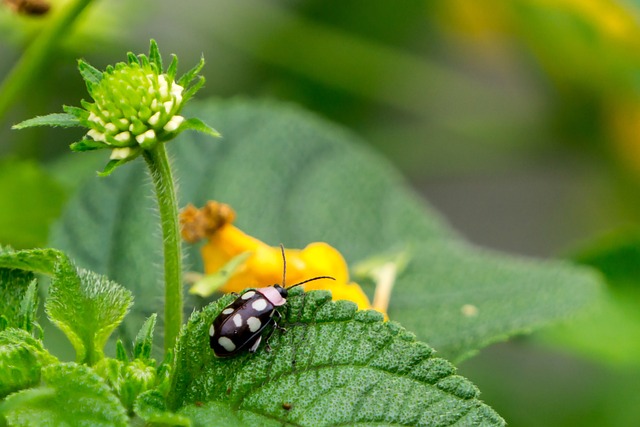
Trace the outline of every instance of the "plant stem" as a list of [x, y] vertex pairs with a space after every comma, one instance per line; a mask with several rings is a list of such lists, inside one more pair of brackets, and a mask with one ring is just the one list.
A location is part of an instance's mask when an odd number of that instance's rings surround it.
[[165, 332], [164, 345], [165, 355], [172, 350], [182, 324], [183, 297], [182, 282], [182, 257], [178, 218], [178, 207], [174, 183], [167, 154], [164, 143], [160, 142], [152, 149], [143, 151], [143, 155], [150, 171], [156, 194], [160, 213], [163, 242], [165, 292], [164, 306], [165, 310]]
[[75, 0], [70, 3], [54, 17], [47, 27], [43, 29], [34, 41], [28, 47], [20, 59], [14, 66], [0, 86], [0, 121], [14, 102], [30, 85], [36, 79], [46, 63], [55, 51], [55, 47], [63, 36], [69, 33], [71, 26], [84, 9], [90, 4], [93, 0]]

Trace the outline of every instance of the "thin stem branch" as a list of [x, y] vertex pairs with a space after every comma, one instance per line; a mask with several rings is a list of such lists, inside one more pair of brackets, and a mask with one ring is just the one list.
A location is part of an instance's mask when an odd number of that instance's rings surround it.
[[397, 265], [393, 262], [388, 262], [375, 270], [374, 275], [376, 281], [376, 285], [372, 307], [380, 312], [387, 313], [392, 290], [397, 276]]
[[159, 142], [152, 150], [143, 150], [143, 155], [150, 171], [157, 198], [161, 220], [163, 243], [164, 265], [165, 299], [164, 303], [165, 315], [165, 338], [164, 345], [165, 355], [172, 350], [182, 324], [183, 295], [182, 284], [182, 262], [181, 243], [179, 231], [178, 206], [174, 183], [167, 154], [164, 143]]
[[70, 3], [53, 18], [49, 24], [28, 47], [20, 59], [14, 66], [0, 86], [0, 121], [15, 101], [30, 85], [42, 70], [44, 66], [54, 52], [56, 46], [65, 35], [69, 33], [70, 28], [78, 17], [93, 0], [75, 0]]

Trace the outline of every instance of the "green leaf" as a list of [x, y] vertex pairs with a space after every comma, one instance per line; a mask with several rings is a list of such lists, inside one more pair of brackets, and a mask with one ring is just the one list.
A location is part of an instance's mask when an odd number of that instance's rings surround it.
[[53, 363], [57, 363], [57, 359], [45, 350], [41, 340], [34, 338], [31, 334], [26, 331], [21, 329], [10, 328], [0, 332], [0, 346], [20, 346], [26, 348], [36, 356], [39, 364], [44, 366]]
[[140, 61], [138, 57], [133, 53], [132, 52], [128, 52], [127, 55], [129, 65], [136, 64], [140, 65]]
[[34, 249], [14, 251], [12, 249], [0, 247], [0, 268], [16, 269], [49, 275], [53, 275], [56, 270], [56, 265], [61, 262], [69, 262], [65, 255], [60, 251], [53, 249]]
[[42, 377], [43, 385], [37, 388], [20, 391], [9, 396], [0, 406], [0, 413], [4, 413], [9, 425], [30, 426], [103, 426], [107, 427], [128, 426], [128, 419], [122, 405], [103, 380], [88, 367], [71, 363], [49, 365], [42, 369]]
[[172, 59], [170, 64], [167, 70], [167, 75], [169, 76], [170, 80], [175, 80], [175, 78], [177, 74], [178, 61], [178, 57], [176, 55], [172, 54]]
[[[455, 374], [455, 368], [443, 359], [435, 357], [433, 349], [415, 340], [415, 336], [393, 322], [385, 322], [381, 314], [374, 311], [357, 311], [354, 303], [344, 301], [332, 302], [327, 291], [302, 292], [299, 288], [290, 291], [281, 324], [287, 331], [275, 330], [270, 340], [271, 351], [266, 351], [264, 342], [255, 354], [245, 352], [229, 359], [216, 359], [209, 345], [209, 330], [214, 319], [236, 296], [228, 295], [192, 316], [177, 343], [175, 368], [168, 406], [175, 410], [191, 404], [213, 402], [224, 405], [230, 417], [236, 417], [242, 425], [268, 425], [282, 423], [305, 426], [332, 425], [433, 425], [436, 420], [445, 425], [504, 425], [504, 421], [491, 409], [478, 399], [479, 390], [467, 380]], [[187, 413], [198, 413], [198, 407], [186, 409]]]
[[32, 247], [44, 244], [48, 237], [50, 224], [60, 215], [67, 194], [54, 178], [39, 165], [33, 161], [13, 159], [10, 158], [0, 161], [0, 207], [0, 242], [20, 248]]
[[[465, 242], [447, 223], [409, 188], [395, 170], [353, 134], [294, 107], [273, 102], [231, 101], [193, 103], [188, 116], [204, 117], [225, 136], [218, 144], [207, 143], [209, 137], [198, 133], [182, 133], [176, 143], [168, 145], [180, 188], [180, 204], [202, 205], [211, 198], [229, 203], [236, 211], [238, 228], [274, 246], [303, 247], [314, 241], [324, 241], [339, 249], [351, 266], [375, 256], [409, 249], [411, 257], [405, 271], [396, 280], [389, 310], [390, 318], [403, 324], [449, 359], [459, 360], [488, 344], [571, 316], [599, 297], [600, 276], [565, 262], [531, 260], [479, 249]], [[152, 208], [143, 165], [132, 164], [108, 180], [91, 181], [74, 197], [54, 232], [53, 245], [68, 250], [81, 265], [129, 285], [139, 298], [135, 313], [124, 323], [126, 335], [131, 341], [144, 319], [161, 308], [160, 271], [139, 269], [137, 265], [160, 265], [159, 253], [148, 249], [162, 246], [156, 225], [147, 219]], [[187, 247], [187, 262], [197, 271], [203, 271], [197, 245]], [[364, 287], [370, 297], [374, 288]]]
[[151, 352], [153, 341], [153, 334], [156, 322], [157, 315], [154, 313], [146, 320], [135, 339], [134, 345], [133, 358], [138, 359], [149, 360], [151, 356]]
[[75, 117], [80, 120], [87, 120], [89, 116], [89, 112], [85, 109], [73, 106], [69, 106], [65, 105], [63, 107], [63, 111]]
[[94, 364], [103, 357], [103, 348], [112, 332], [120, 323], [128, 311], [132, 303], [132, 296], [130, 291], [100, 275], [83, 269], [77, 269], [70, 263], [58, 263], [49, 291], [49, 295], [45, 304], [46, 311], [51, 321], [66, 334], [76, 351], [77, 361], [85, 363]]
[[[201, 57], [200, 61], [191, 69], [188, 71], [179, 79], [178, 84], [188, 90], [189, 83], [190, 84], [194, 78], [196, 78], [197, 74], [201, 71], [205, 64], [204, 57]], [[183, 101], [185, 97], [183, 94]]]
[[149, 55], [149, 59], [151, 63], [155, 64], [158, 73], [162, 73], [163, 69], [162, 58], [157, 44], [155, 40], [151, 39], [150, 44]]
[[0, 325], [0, 331], [10, 327], [22, 328], [26, 326], [31, 326], [35, 312], [33, 305], [33, 300], [36, 287], [34, 277], [32, 273], [19, 270], [12, 270], [4, 268], [0, 268], [0, 318], [4, 319], [3, 325]]
[[[103, 357], [103, 348], [112, 331], [118, 326], [128, 311], [133, 299], [130, 291], [100, 275], [83, 269], [77, 269], [64, 253], [51, 249], [45, 249], [14, 251], [0, 248], [0, 268], [15, 268], [47, 274], [53, 276], [45, 308], [50, 320], [66, 334], [76, 351], [78, 361], [93, 364]], [[30, 303], [26, 302], [27, 308]]]
[[12, 126], [12, 129], [18, 130], [33, 127], [41, 126], [64, 127], [84, 127], [84, 124], [76, 117], [70, 114], [64, 113], [53, 113], [45, 116], [38, 116], [34, 118], [26, 120]]
[[220, 133], [206, 124], [198, 118], [190, 118], [182, 123], [179, 129], [180, 132], [187, 130], [192, 130], [206, 134], [215, 137], [221, 137]]
[[98, 172], [98, 176], [102, 177], [106, 177], [111, 175], [115, 170], [117, 168], [121, 166], [134, 160], [138, 156], [131, 156], [124, 159], [114, 159], [110, 160], [102, 171]]
[[[161, 393], [155, 390], [150, 390], [139, 395], [134, 406], [134, 410], [136, 414], [148, 423], [165, 425], [186, 426], [191, 426], [192, 424], [188, 417], [176, 414], [171, 412], [166, 409], [165, 400]], [[215, 425], [219, 425], [217, 419]]]
[[95, 85], [99, 84], [103, 77], [103, 73], [83, 60], [78, 60], [78, 69], [82, 77], [88, 85]]
[[20, 307], [19, 318], [20, 322], [19, 327], [30, 333], [34, 332], [34, 326], [41, 330], [37, 322], [37, 312], [39, 304], [37, 281], [33, 279], [30, 283], [20, 303]]
[[197, 81], [186, 89], [183, 94], [183, 104], [187, 101], [191, 99], [204, 85], [206, 80], [204, 76], [198, 76]]
[[0, 399], [2, 399], [11, 393], [27, 388], [31, 387], [39, 383], [40, 379], [40, 365], [35, 354], [26, 346], [13, 344], [0, 344]]
[[41, 367], [58, 361], [43, 349], [41, 341], [37, 340], [27, 332], [20, 329], [10, 328], [0, 332], [0, 399], [15, 391], [34, 386], [39, 383]]
[[79, 141], [70, 144], [70, 149], [75, 152], [81, 152], [102, 149], [110, 148], [106, 143], [95, 141], [91, 139], [86, 138]]

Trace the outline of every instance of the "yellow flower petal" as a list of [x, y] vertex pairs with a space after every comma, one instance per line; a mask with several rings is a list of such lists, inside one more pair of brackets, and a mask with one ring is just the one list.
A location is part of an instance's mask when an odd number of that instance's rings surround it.
[[[224, 292], [239, 292], [249, 287], [265, 287], [283, 283], [283, 260], [280, 248], [270, 246], [243, 232], [231, 224], [236, 215], [228, 206], [215, 202], [209, 202], [205, 208], [198, 210], [192, 207], [186, 208], [181, 215], [184, 238], [192, 242], [201, 237], [206, 237], [210, 240], [201, 249], [206, 274], [214, 274], [236, 256], [246, 252], [251, 253], [246, 261], [238, 267], [227, 283], [220, 290]], [[345, 299], [355, 302], [359, 309], [369, 309], [372, 305], [358, 284], [349, 281], [348, 267], [342, 255], [334, 248], [324, 242], [315, 242], [302, 249], [285, 249], [286, 267], [286, 281], [283, 285], [289, 287], [297, 283], [319, 276], [330, 276], [336, 280], [320, 279], [302, 285], [307, 290], [330, 290], [334, 300]]]

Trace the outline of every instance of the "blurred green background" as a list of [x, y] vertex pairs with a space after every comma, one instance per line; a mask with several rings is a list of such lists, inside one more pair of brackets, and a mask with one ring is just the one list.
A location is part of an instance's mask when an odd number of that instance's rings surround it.
[[[74, 63], [81, 56], [98, 68], [123, 60], [125, 51], [146, 52], [150, 38], [156, 38], [163, 52], [179, 52], [181, 64], [193, 64], [204, 54], [207, 85], [197, 97], [268, 97], [291, 101], [354, 130], [405, 173], [411, 185], [442, 212], [461, 233], [478, 245], [535, 257], [569, 257], [602, 270], [610, 284], [610, 298], [595, 312], [575, 322], [486, 349], [462, 364], [459, 370], [481, 388], [483, 398], [514, 426], [628, 426], [640, 424], [640, 214], [640, 2], [617, 0], [431, 0], [378, 1], [224, 0], [143, 1], [106, 0], [94, 2], [52, 54], [38, 77], [0, 120], [0, 241], [19, 247], [46, 245], [48, 225], [55, 219], [75, 182], [46, 179], [68, 159], [68, 142], [81, 138], [81, 131], [53, 129], [11, 133], [10, 124], [30, 117], [60, 110], [60, 104], [75, 105], [86, 93]], [[69, 1], [52, 0], [50, 13], [40, 17], [19, 15], [0, 2], [0, 79], [7, 75], [30, 43]]]

